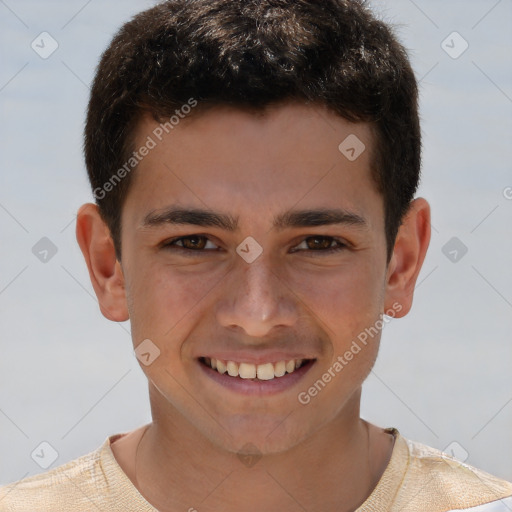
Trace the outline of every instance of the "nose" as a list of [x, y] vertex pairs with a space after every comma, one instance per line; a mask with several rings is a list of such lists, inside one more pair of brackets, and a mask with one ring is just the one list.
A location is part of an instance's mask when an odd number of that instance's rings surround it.
[[292, 326], [296, 323], [299, 316], [297, 298], [287, 285], [284, 275], [279, 275], [279, 271], [276, 267], [272, 267], [271, 262], [266, 259], [264, 254], [251, 263], [241, 260], [236, 267], [227, 276], [216, 305], [216, 314], [218, 322], [224, 327], [232, 329], [242, 329], [249, 336], [257, 338], [267, 336], [271, 330], [277, 327]]

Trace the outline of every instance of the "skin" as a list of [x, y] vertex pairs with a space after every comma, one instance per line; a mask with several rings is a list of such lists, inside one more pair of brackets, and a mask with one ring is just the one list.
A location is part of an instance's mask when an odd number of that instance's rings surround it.
[[[298, 393], [309, 389], [349, 348], [358, 335], [394, 308], [394, 317], [405, 316], [411, 307], [414, 287], [430, 241], [430, 208], [422, 197], [414, 200], [399, 230], [391, 260], [387, 265], [383, 201], [370, 175], [372, 132], [369, 124], [349, 122], [320, 106], [289, 103], [271, 107], [259, 115], [228, 107], [217, 107], [182, 120], [139, 164], [122, 211], [122, 263], [116, 260], [111, 237], [94, 204], [83, 204], [77, 215], [77, 239], [85, 258], [102, 313], [113, 322], [130, 319], [134, 347], [149, 338], [161, 352], [149, 366], [140, 365], [148, 380], [153, 421], [111, 445], [118, 463], [147, 500], [161, 511], [196, 509], [202, 511], [320, 510], [341, 512], [355, 510], [368, 497], [382, 475], [392, 453], [393, 437], [360, 418], [361, 388], [378, 355], [380, 332], [305, 406], [297, 400]], [[269, 348], [300, 351], [317, 360], [296, 386], [271, 396], [244, 396], [221, 386], [202, 373], [197, 357], [224, 348], [257, 352]], [[211, 210], [238, 218], [238, 230], [231, 232], [216, 226], [173, 225], [143, 226], [144, 217], [173, 205]], [[287, 210], [342, 208], [363, 218], [364, 225], [343, 224], [273, 229], [273, 217]], [[355, 134], [367, 149], [352, 163], [337, 148], [349, 134]], [[249, 235], [264, 249], [261, 255], [250, 264], [237, 254], [236, 247]], [[162, 244], [172, 238], [201, 234], [209, 239], [188, 240], [190, 258]], [[147, 116], [138, 124], [135, 147], [140, 147], [159, 124]], [[250, 468], [236, 455], [249, 443], [262, 457]], [[344, 249], [327, 254], [324, 249], [339, 246], [332, 238], [344, 241]]]

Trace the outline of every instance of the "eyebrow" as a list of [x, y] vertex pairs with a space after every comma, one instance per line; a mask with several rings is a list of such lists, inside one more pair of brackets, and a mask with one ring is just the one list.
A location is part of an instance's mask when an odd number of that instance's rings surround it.
[[[238, 230], [238, 219], [227, 214], [194, 208], [186, 208], [170, 207], [163, 210], [149, 212], [142, 221], [142, 227], [148, 228], [166, 225], [191, 225], [205, 227], [218, 227], [227, 231], [234, 232]], [[274, 217], [273, 228], [279, 231], [289, 228], [302, 228], [329, 225], [348, 225], [366, 229], [369, 227], [368, 223], [362, 216], [344, 209], [321, 209], [287, 211]]]

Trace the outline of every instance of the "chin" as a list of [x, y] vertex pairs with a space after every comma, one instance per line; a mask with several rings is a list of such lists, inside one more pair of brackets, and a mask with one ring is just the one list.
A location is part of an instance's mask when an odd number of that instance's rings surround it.
[[275, 454], [288, 451], [309, 436], [303, 423], [299, 431], [287, 421], [287, 416], [276, 418], [263, 417], [257, 418], [253, 415], [238, 416], [222, 421], [222, 428], [216, 429], [216, 432], [221, 433], [220, 437], [208, 435], [213, 443], [222, 448], [238, 455], [253, 452], [258, 455]]

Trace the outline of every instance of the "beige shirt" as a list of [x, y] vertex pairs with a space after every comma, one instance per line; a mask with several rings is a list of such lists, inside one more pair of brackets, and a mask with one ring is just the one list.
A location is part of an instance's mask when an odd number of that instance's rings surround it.
[[[372, 493], [356, 512], [443, 512], [474, 507], [494, 501], [494, 505], [477, 510], [500, 510], [498, 499], [512, 496], [512, 484], [454, 459], [436, 449], [405, 439], [394, 427], [385, 430], [396, 437], [391, 458], [385, 471]], [[90, 511], [131, 512], [153, 512], [157, 510], [146, 501], [120, 467], [112, 452], [111, 444], [126, 433], [109, 436], [99, 448], [90, 453], [44, 473], [26, 478], [0, 488], [0, 512], [81, 512]]]

